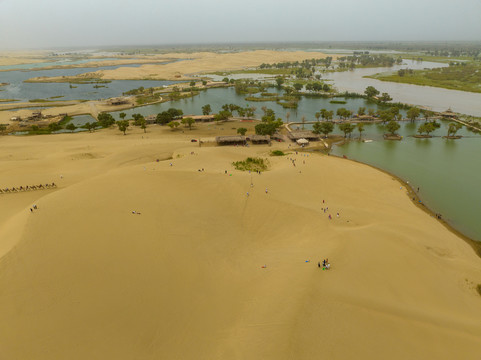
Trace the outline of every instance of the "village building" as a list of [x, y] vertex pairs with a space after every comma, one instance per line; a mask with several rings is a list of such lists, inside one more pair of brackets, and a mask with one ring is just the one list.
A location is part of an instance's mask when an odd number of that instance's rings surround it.
[[304, 139], [310, 141], [317, 141], [320, 139], [319, 135], [312, 133], [314, 132], [308, 131], [291, 131], [288, 135], [288, 136], [292, 141], [296, 141], [297, 143], [297, 140]]
[[155, 124], [156, 122], [157, 116], [154, 114], [150, 115], [149, 115], [145, 117], [145, 120], [146, 124]]
[[214, 120], [214, 115], [186, 115], [188, 116], [183, 116], [183, 118], [191, 118], [195, 120], [197, 122], [209, 122]]
[[115, 106], [120, 105], [128, 104], [129, 102], [130, 101], [126, 98], [120, 97], [119, 98], [115, 98], [109, 99], [108, 103], [111, 105]]
[[244, 136], [219, 136], [215, 138], [218, 145], [245, 145], [246, 143], [246, 137]]
[[444, 118], [457, 119], [457, 115], [450, 109], [449, 109], [444, 112], [439, 114], [440, 116]]
[[271, 142], [271, 137], [268, 135], [251, 135], [247, 138], [254, 144], [270, 144]]

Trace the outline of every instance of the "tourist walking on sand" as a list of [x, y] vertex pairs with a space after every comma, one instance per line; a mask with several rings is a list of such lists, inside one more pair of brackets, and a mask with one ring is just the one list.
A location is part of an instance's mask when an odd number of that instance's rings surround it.
[[318, 268], [320, 268], [321, 267], [320, 260], [318, 263]]

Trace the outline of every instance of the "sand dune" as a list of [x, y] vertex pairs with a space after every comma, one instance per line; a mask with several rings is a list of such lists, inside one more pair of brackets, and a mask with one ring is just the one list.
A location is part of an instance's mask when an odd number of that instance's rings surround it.
[[[7, 359], [309, 359], [320, 357], [336, 359], [475, 359], [481, 347], [481, 298], [473, 288], [481, 281], [481, 261], [466, 243], [412, 204], [396, 180], [369, 167], [341, 159], [318, 155], [289, 154], [298, 161], [295, 168], [286, 157], [269, 157], [270, 147], [200, 147], [189, 138], [210, 135], [210, 130], [200, 128], [182, 133], [151, 125], [147, 134], [132, 128], [125, 137], [114, 128], [93, 133], [1, 138], [0, 187], [40, 182], [57, 181], [58, 189], [0, 196], [0, 334], [0, 358]], [[235, 171], [230, 164], [249, 155], [269, 158], [271, 169], [261, 175]], [[317, 268], [317, 262], [328, 256], [333, 268], [325, 272]], [[323, 200], [333, 216], [331, 221], [321, 209]], [[33, 213], [28, 210], [33, 202], [40, 208]]]

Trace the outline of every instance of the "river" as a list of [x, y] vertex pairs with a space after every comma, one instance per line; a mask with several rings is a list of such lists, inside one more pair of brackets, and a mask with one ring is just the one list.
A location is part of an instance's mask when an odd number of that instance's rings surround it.
[[481, 93], [477, 93], [446, 89], [442, 88], [381, 81], [363, 77], [379, 73], [396, 71], [402, 68], [417, 69], [445, 67], [449, 64], [429, 62], [422, 62], [411, 60], [403, 60], [403, 65], [396, 65], [391, 68], [365, 68], [355, 69], [351, 71], [339, 72], [326, 74], [325, 78], [333, 81], [335, 86], [341, 91], [345, 91], [361, 93], [369, 86], [373, 86], [381, 92], [388, 92], [395, 102], [400, 102], [410, 104], [430, 107], [435, 111], [444, 111], [449, 108], [456, 112], [477, 116], [481, 116]]

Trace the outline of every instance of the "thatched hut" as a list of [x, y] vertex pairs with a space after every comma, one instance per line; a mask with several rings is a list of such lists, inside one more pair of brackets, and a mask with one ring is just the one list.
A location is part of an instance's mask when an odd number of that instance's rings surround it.
[[109, 104], [114, 106], [119, 105], [128, 104], [129, 102], [130, 101], [126, 98], [121, 97], [117, 98], [113, 98], [109, 100]]
[[308, 131], [291, 131], [288, 136], [292, 141], [296, 141], [300, 139], [305, 139], [311, 141], [317, 141], [320, 139], [319, 135], [312, 133], [314, 132]]
[[440, 116], [445, 118], [456, 119], [457, 117], [457, 115], [450, 109], [449, 109], [444, 112], [439, 114]]
[[219, 136], [215, 138], [218, 145], [245, 145], [246, 143], [246, 137], [244, 136]]
[[145, 117], [145, 120], [146, 124], [155, 124], [156, 122], [157, 117], [154, 113], [153, 115], [149, 115]]
[[197, 122], [209, 122], [214, 120], [214, 115], [190, 115], [186, 116], [183, 116], [183, 118], [187, 118], [188, 117], [193, 119]]
[[305, 146], [309, 144], [309, 141], [307, 139], [303, 138], [296, 140], [296, 142], [298, 145]]
[[247, 138], [254, 144], [270, 144], [271, 141], [271, 137], [268, 135], [252, 135]]

